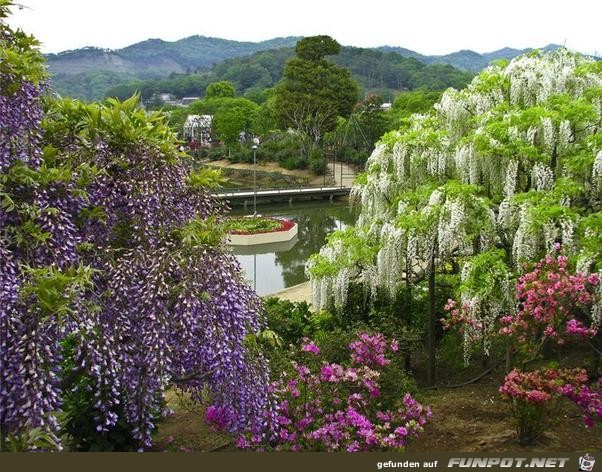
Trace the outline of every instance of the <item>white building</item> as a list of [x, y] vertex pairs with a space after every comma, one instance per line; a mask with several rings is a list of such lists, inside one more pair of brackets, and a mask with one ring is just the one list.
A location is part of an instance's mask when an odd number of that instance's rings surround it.
[[183, 132], [185, 137], [189, 142], [193, 141], [202, 146], [207, 146], [211, 144], [211, 139], [212, 115], [188, 115], [185, 122]]

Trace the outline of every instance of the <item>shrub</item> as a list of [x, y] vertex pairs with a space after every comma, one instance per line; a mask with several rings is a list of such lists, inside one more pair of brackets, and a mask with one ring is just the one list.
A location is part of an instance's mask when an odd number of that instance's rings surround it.
[[[401, 450], [414, 438], [418, 436], [431, 416], [430, 408], [425, 408], [408, 393], [402, 394], [397, 389], [392, 409], [384, 408], [380, 381], [381, 373], [389, 365], [398, 348], [396, 341], [387, 341], [381, 333], [370, 334], [362, 331], [347, 346], [348, 357], [345, 363], [336, 363], [326, 360], [320, 344], [315, 344], [307, 338], [303, 340], [298, 354], [303, 361], [295, 364], [293, 373], [274, 384], [273, 389], [278, 400], [277, 415], [269, 429], [264, 431], [256, 430], [253, 434], [240, 436], [237, 443], [239, 448], [261, 450], [267, 449], [301, 451], [349, 451]], [[218, 417], [212, 422], [219, 427], [221, 421]]]
[[516, 369], [510, 372], [506, 377], [500, 391], [505, 398], [509, 400], [518, 438], [521, 444], [531, 444], [540, 437], [553, 419], [557, 414], [558, 403], [563, 397], [571, 399], [584, 411], [584, 421], [587, 426], [592, 426], [595, 418], [602, 420], [602, 395], [599, 387], [591, 387], [587, 385], [588, 378], [584, 369], [556, 369], [546, 368], [530, 372], [526, 372]]
[[236, 234], [250, 234], [270, 232], [276, 231], [282, 229], [284, 221], [273, 218], [261, 217], [237, 217], [227, 219], [225, 225], [226, 231]]
[[309, 305], [305, 302], [297, 303], [279, 299], [275, 297], [270, 297], [265, 300], [265, 307], [267, 315], [267, 321], [268, 327], [276, 333], [287, 344], [296, 344], [305, 336], [313, 336], [316, 328], [312, 320], [312, 314], [309, 309]]

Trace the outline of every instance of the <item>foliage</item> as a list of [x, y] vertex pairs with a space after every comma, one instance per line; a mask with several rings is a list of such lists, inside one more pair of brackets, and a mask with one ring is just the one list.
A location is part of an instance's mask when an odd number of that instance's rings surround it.
[[222, 170], [218, 168], [204, 167], [189, 174], [187, 181], [189, 187], [196, 190], [217, 188], [223, 185], [228, 179], [222, 176]]
[[250, 234], [269, 232], [281, 229], [283, 225], [282, 221], [277, 219], [265, 217], [234, 217], [226, 219], [225, 226], [226, 230], [231, 233]]
[[324, 132], [334, 129], [337, 116], [349, 116], [357, 99], [357, 86], [347, 70], [332, 63], [325, 59], [325, 54], [335, 54], [339, 49], [339, 45], [331, 38], [322, 36], [301, 39], [296, 46], [297, 57], [288, 61], [285, 67], [282, 82], [277, 86], [275, 108], [278, 121], [282, 127], [291, 127], [311, 136], [316, 142], [320, 141]]
[[220, 81], [211, 83], [207, 87], [205, 93], [205, 97], [209, 99], [214, 98], [234, 97], [236, 95], [236, 91], [234, 85], [229, 81]]
[[378, 95], [370, 95], [364, 101], [357, 104], [353, 112], [347, 119], [338, 117], [336, 128], [325, 136], [325, 145], [336, 152], [337, 160], [348, 162], [358, 165], [364, 165], [374, 146], [381, 136], [390, 130], [390, 120], [389, 113], [380, 108], [384, 100]]
[[[343, 365], [321, 360], [321, 348], [307, 338], [303, 340], [299, 354], [303, 361], [294, 365], [294, 372], [274, 385], [279, 402], [274, 436], [261, 435], [259, 431], [252, 435], [240, 436], [237, 447], [263, 450], [267, 449], [301, 451], [365, 451], [402, 449], [414, 438], [418, 436], [431, 416], [430, 410], [419, 403], [408, 393], [395, 392], [394, 408], [386, 409], [381, 403], [379, 374], [390, 362], [398, 347], [396, 341], [388, 342], [382, 334], [359, 333], [348, 346], [350, 357]], [[222, 418], [217, 418], [213, 421], [219, 426]]]
[[[107, 97], [119, 98], [124, 100], [134, 94], [135, 90], [144, 91], [147, 95], [147, 89], [146, 82], [142, 83], [144, 81], [154, 82], [157, 78], [152, 75], [144, 75], [138, 78], [135, 73], [127, 73], [114, 71], [98, 70], [91, 70], [77, 73], [56, 73], [51, 76], [50, 85], [51, 89], [60, 95], [85, 101], [92, 101], [101, 100]], [[140, 84], [138, 88], [131, 89], [127, 84], [135, 83]], [[149, 98], [153, 95], [151, 92]]]
[[[309, 262], [314, 307], [320, 308], [331, 303], [343, 306], [349, 283], [360, 283], [370, 290], [372, 301], [379, 287], [394, 295], [400, 285], [434, 277], [429, 298], [434, 299], [443, 277], [450, 273], [460, 277], [458, 299], [476, 328], [465, 338], [467, 342], [494, 331], [495, 320], [512, 310], [514, 278], [524, 262], [541, 258], [559, 241], [569, 256], [577, 260], [579, 271], [589, 273], [599, 262], [599, 253], [593, 248], [599, 232], [596, 216], [600, 211], [596, 164], [600, 152], [599, 129], [601, 111], [598, 91], [602, 84], [602, 76], [587, 58], [562, 49], [550, 54], [538, 53], [493, 66], [480, 73], [465, 90], [448, 89], [435, 106], [425, 114], [412, 116], [410, 125], [385, 135], [367, 162], [365, 176], [354, 184], [351, 198], [362, 206], [353, 240], [348, 238], [343, 250], [339, 241], [349, 230], [331, 238], [320, 254]], [[587, 225], [588, 231], [576, 231], [582, 225]], [[371, 255], [366, 253], [367, 248], [375, 248]]]
[[391, 119], [393, 123], [392, 129], [398, 129], [405, 125], [406, 127], [410, 125], [410, 119], [413, 114], [422, 114], [428, 112], [436, 102], [440, 100], [443, 92], [433, 91], [426, 91], [421, 89], [419, 90], [407, 91], [403, 92], [396, 96], [393, 102], [391, 112]]
[[313, 337], [318, 327], [315, 318], [309, 309], [309, 305], [304, 302], [296, 303], [274, 297], [270, 297], [265, 300], [264, 304], [267, 315], [267, 326], [279, 335], [286, 345], [293, 344], [298, 344], [303, 337]]

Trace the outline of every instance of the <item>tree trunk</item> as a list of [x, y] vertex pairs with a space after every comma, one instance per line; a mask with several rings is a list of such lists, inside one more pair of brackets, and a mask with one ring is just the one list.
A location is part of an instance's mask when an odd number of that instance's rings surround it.
[[[409, 262], [406, 257], [405, 279], [406, 291], [406, 304], [405, 325], [409, 333], [412, 316], [412, 293], [410, 279], [409, 280], [411, 268]], [[411, 369], [411, 351], [407, 350], [405, 353], [404, 362], [404, 368], [408, 373]]]
[[428, 355], [427, 378], [427, 382], [429, 385], [433, 385], [435, 381], [436, 354], [435, 349], [435, 332], [437, 319], [436, 318], [435, 280], [435, 253], [434, 249], [429, 266], [428, 290], [429, 296], [429, 314], [427, 334], [427, 351]]
[[513, 350], [511, 346], [506, 347], [505, 360], [505, 372], [508, 373], [512, 370], [514, 361], [514, 355]]
[[602, 372], [602, 336], [599, 334], [590, 340], [592, 349], [591, 368], [591, 376], [598, 377]]

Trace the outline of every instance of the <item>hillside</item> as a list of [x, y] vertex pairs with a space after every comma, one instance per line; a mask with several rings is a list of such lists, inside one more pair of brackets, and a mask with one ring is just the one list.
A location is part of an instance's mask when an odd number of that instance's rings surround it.
[[[402, 56], [415, 58], [426, 64], [448, 64], [462, 70], [477, 72], [486, 67], [493, 61], [501, 59], [510, 60], [525, 53], [532, 52], [535, 48], [515, 49], [506, 47], [495, 51], [481, 54], [471, 50], [462, 50], [444, 55], [423, 55], [414, 51], [399, 47], [389, 46], [383, 46], [375, 49], [386, 52], [394, 52]], [[552, 51], [562, 47], [553, 43], [538, 49], [545, 51]]]
[[[236, 84], [239, 92], [262, 90], [275, 84], [281, 76], [284, 63], [293, 54], [292, 50], [299, 37], [277, 38], [260, 42], [242, 42], [202, 36], [193, 36], [172, 42], [156, 39], [150, 39], [121, 49], [111, 50], [90, 47], [47, 55], [48, 67], [53, 76], [53, 86], [58, 93], [86, 100], [99, 100], [108, 94], [122, 96], [136, 81], [136, 89], [151, 91], [170, 91], [174, 89], [177, 96], [202, 94], [207, 84], [216, 80], [230, 80]], [[336, 61], [350, 69], [364, 90], [396, 90], [422, 87], [432, 90], [465, 84], [468, 76], [460, 72], [477, 72], [497, 59], [511, 59], [532, 49], [518, 49], [506, 48], [482, 54], [469, 50], [464, 50], [445, 55], [429, 56], [401, 47], [383, 46], [373, 49], [346, 47]], [[552, 50], [560, 46], [551, 44], [541, 49]]]
[[228, 58], [246, 55], [263, 50], [294, 46], [299, 37], [276, 38], [260, 42], [242, 42], [202, 36], [193, 36], [172, 42], [157, 39], [151, 39], [116, 50], [109, 50], [91, 47], [46, 55], [49, 69], [53, 74], [74, 74], [96, 70], [101, 70], [138, 75], [142, 73], [164, 76], [174, 72], [181, 73], [207, 68]]
[[53, 76], [52, 82], [55, 89], [59, 94], [86, 100], [97, 100], [103, 98], [108, 89], [117, 85], [131, 82], [138, 79], [160, 79], [175, 73], [185, 73], [208, 69], [225, 59], [247, 55], [262, 50], [294, 46], [299, 37], [277, 38], [257, 43], [251, 42], [241, 42], [201, 36], [193, 36], [172, 42], [157, 39], [151, 39], [116, 50], [112, 50], [90, 47], [46, 55], [48, 68]]
[[[114, 87], [107, 91], [107, 96], [113, 96], [123, 99], [138, 90], [146, 100], [157, 92], [169, 92], [178, 97], [187, 96], [203, 96], [205, 87], [210, 83], [221, 80], [229, 80], [234, 84], [239, 94], [245, 94], [252, 98], [263, 90], [274, 86], [281, 79], [286, 61], [295, 55], [293, 48], [283, 48], [275, 50], [258, 52], [249, 56], [229, 59], [215, 66], [209, 71], [193, 74], [178, 75], [169, 79], [136, 81]], [[386, 96], [402, 90], [412, 90], [420, 88], [431, 90], [442, 90], [450, 86], [461, 88], [472, 78], [472, 74], [447, 65], [427, 65], [416, 59], [403, 57], [396, 53], [349, 47], [343, 47], [340, 54], [333, 58], [334, 62], [349, 69], [353, 77], [360, 85], [364, 93], [376, 91]]]

